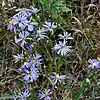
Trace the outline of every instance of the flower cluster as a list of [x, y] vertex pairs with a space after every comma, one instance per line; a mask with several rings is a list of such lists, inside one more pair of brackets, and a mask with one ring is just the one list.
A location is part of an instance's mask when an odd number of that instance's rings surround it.
[[[27, 5], [26, 2], [27, 0], [8, 0], [5, 2], [6, 0], [2, 0], [1, 5], [4, 9], [5, 10], [1, 9], [0, 11], [2, 11], [5, 19], [6, 15], [9, 19], [3, 20], [3, 27], [2, 28], [0, 23], [0, 30], [1, 34], [3, 32], [5, 28], [10, 31], [12, 35], [8, 36], [4, 35], [1, 39], [1, 40], [5, 38], [6, 38], [6, 40], [0, 43], [1, 44], [5, 44], [2, 49], [0, 49], [0, 50], [4, 49], [8, 48], [9, 41], [7, 40], [11, 39], [11, 44], [13, 40], [15, 42], [13, 43], [16, 48], [16, 53], [13, 55], [15, 63], [14, 69], [14, 73], [16, 71], [14, 74], [16, 82], [12, 82], [13, 78], [13, 77], [7, 77], [6, 80], [3, 77], [0, 81], [3, 87], [3, 83], [5, 89], [5, 82], [3, 81], [10, 80], [13, 84], [15, 88], [12, 94], [13, 94], [13, 97], [11, 96], [14, 100], [61, 100], [70, 99], [70, 97], [66, 96], [65, 97], [67, 91], [62, 88], [68, 86], [66, 82], [71, 83], [73, 82], [72, 78], [76, 78], [77, 72], [76, 75], [72, 75], [76, 71], [78, 65], [82, 65], [84, 61], [81, 56], [86, 52], [81, 52], [81, 42], [86, 38], [88, 40], [84, 42], [85, 50], [89, 45], [93, 47], [92, 42], [92, 40], [96, 40], [94, 39], [89, 39], [87, 38], [91, 38], [86, 34], [81, 34], [83, 33], [80, 31], [87, 32], [88, 27], [85, 31], [85, 28], [87, 27], [81, 28], [82, 30], [75, 29], [71, 23], [68, 27], [67, 23], [62, 20], [67, 12], [72, 12], [71, 10], [65, 7], [62, 3], [58, 2], [59, 1], [65, 1], [63, 0], [29, 0], [29, 2]], [[83, 70], [82, 69], [83, 67], [77, 69], [82, 70], [81, 73], [80, 72], [72, 87], [75, 87], [76, 83], [78, 83], [78, 80], [82, 89], [88, 82], [90, 85], [89, 77], [98, 73], [88, 74], [88, 70]], [[93, 70], [98, 71], [99, 68], [100, 70], [100, 59], [96, 59], [94, 58], [87, 61], [86, 61], [87, 66], [90, 71]], [[79, 97], [80, 91], [77, 93], [72, 89], [68, 87], [67, 87], [69, 92], [71, 90], [72, 95], [74, 93], [75, 98], [76, 100], [78, 95]], [[5, 4], [9, 1], [24, 1], [22, 2], [14, 3], [14, 6], [11, 2], [11, 4], [7, 4], [7, 9]], [[7, 74], [9, 75], [13, 74], [12, 69], [7, 68]], [[67, 74], [70, 80], [71, 81], [66, 81]], [[12, 57], [9, 53], [9, 49], [7, 49], [8, 56]], [[38, 4], [39, 9], [35, 7], [34, 8], [35, 4]], [[4, 72], [0, 73], [5, 77], [6, 76]], [[7, 12], [8, 11], [13, 11], [13, 13], [12, 14]], [[6, 56], [2, 57], [4, 62], [6, 57]], [[81, 80], [84, 82], [80, 82], [80, 77], [84, 78]], [[57, 13], [52, 13], [53, 9]], [[15, 87], [15, 86], [17, 82], [20, 83]], [[75, 20], [79, 22], [75, 17], [73, 17]], [[6, 22], [7, 22], [6, 27], [4, 27], [4, 26]], [[85, 35], [85, 38], [84, 37], [81, 37], [81, 35]], [[74, 49], [73, 49], [72, 45], [73, 45], [75, 44]], [[96, 78], [94, 77], [90, 79], [93, 80]], [[22, 84], [23, 87], [19, 89], [19, 88]], [[21, 4], [22, 3], [23, 3], [25, 2], [25, 5]], [[8, 9], [8, 8], [12, 7], [14, 8]], [[74, 34], [72, 34], [68, 32], [72, 32]], [[75, 34], [79, 32], [79, 35]], [[11, 50], [15, 50], [15, 49], [11, 48]], [[7, 59], [7, 62], [11, 60]], [[70, 68], [66, 68], [70, 66], [72, 66]], [[75, 54], [70, 54], [73, 53], [73, 50]], [[21, 7], [19, 8], [15, 9], [17, 8], [15, 7]], [[10, 16], [14, 13], [12, 17]], [[45, 15], [47, 14], [52, 14], [50, 15]], [[89, 52], [90, 50], [92, 48], [89, 48]], [[7, 65], [10, 64], [10, 63], [5, 64]], [[95, 83], [99, 84], [97, 81]], [[34, 6], [31, 6], [32, 3]], [[68, 73], [66, 72], [67, 70], [68, 69]], [[72, 27], [73, 29], [69, 29]], [[24, 7], [26, 6], [27, 8]], [[57, 19], [60, 18], [59, 20]], [[15, 37], [10, 37], [13, 36]], [[76, 40], [78, 41], [73, 41]], [[6, 53], [5, 51], [4, 54]], [[36, 98], [34, 97], [37, 96]]]
[[[52, 38], [52, 35], [58, 26], [56, 25], [58, 24], [51, 21], [46, 21], [42, 22], [42, 24], [37, 20], [38, 18], [38, 13], [40, 10], [31, 6], [29, 9], [24, 8], [20, 8], [16, 9], [17, 14], [15, 14], [12, 18], [11, 23], [7, 24], [7, 29], [16, 33], [15, 39], [15, 43], [21, 47], [22, 49], [22, 53], [15, 55], [14, 54], [15, 62], [16, 63], [20, 62], [21, 64], [20, 69], [19, 67], [18, 71], [23, 74], [23, 81], [27, 84], [31, 84], [34, 82], [38, 82], [40, 76], [46, 77], [46, 80], [49, 80], [50, 84], [54, 87], [55, 85], [59, 85], [56, 83], [62, 83], [66, 77], [66, 75], [60, 75], [60, 73], [53, 72], [53, 70], [49, 75], [48, 71], [50, 72], [48, 69], [44, 70], [43, 66], [46, 65], [49, 67], [49, 64], [47, 64], [49, 60], [47, 55], [51, 56], [51, 60], [53, 59], [51, 55], [53, 54], [51, 53], [49, 53], [49, 51], [45, 44], [44, 43], [49, 44], [47, 43], [51, 43], [51, 45], [49, 45], [50, 50], [57, 53], [54, 53], [55, 55], [60, 54], [63, 56], [67, 54], [67, 53], [71, 51], [70, 48], [72, 47], [67, 45], [68, 40], [69, 40], [73, 39], [69, 33], [67, 32], [62, 33], [64, 34], [58, 34], [59, 38], [56, 43], [56, 41], [52, 41], [51, 36]], [[43, 91], [44, 90], [40, 90], [39, 95], [39, 99], [42, 100], [50, 100], [52, 99], [51, 94], [52, 96], [53, 92], [51, 89], [46, 89]], [[28, 88], [26, 89], [24, 89], [24, 91], [17, 94], [15, 92], [15, 96], [14, 99], [22, 100], [26, 100], [26, 99], [30, 94], [30, 92]], [[43, 46], [44, 48], [39, 48], [40, 46], [41, 43], [41, 47]], [[38, 48], [40, 49], [37, 49]]]
[[24, 80], [28, 83], [32, 82], [37, 80], [39, 76], [39, 69], [38, 68], [42, 63], [41, 64], [42, 59], [41, 58], [42, 56], [38, 54], [34, 55], [31, 55], [29, 58], [28, 62], [26, 62], [20, 67], [22, 68], [19, 68], [20, 71], [24, 73]]

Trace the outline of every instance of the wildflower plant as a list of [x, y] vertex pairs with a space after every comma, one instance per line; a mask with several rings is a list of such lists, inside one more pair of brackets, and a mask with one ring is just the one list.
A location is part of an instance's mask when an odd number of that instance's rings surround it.
[[[68, 32], [69, 28], [65, 27], [66, 26], [63, 20], [59, 20], [63, 18], [60, 16], [60, 12], [63, 16], [63, 12], [66, 13], [66, 10], [71, 11], [70, 9], [67, 9], [67, 7], [63, 7], [64, 5], [57, 0], [51, 0], [50, 6], [47, 2], [48, 7], [47, 5], [46, 7], [46, 2], [43, 0], [39, 1], [37, 1], [37, 5], [39, 3], [43, 8], [36, 5], [38, 8], [35, 7], [35, 4], [33, 7], [31, 4], [26, 6], [18, 6], [18, 8], [14, 8], [14, 15], [9, 19], [7, 24], [6, 25], [7, 30], [11, 31], [12, 32], [14, 36], [13, 41], [14, 39], [14, 46], [16, 46], [16, 53], [13, 54], [13, 57], [16, 64], [17, 71], [15, 70], [17, 73], [18, 77], [16, 77], [16, 80], [20, 81], [20, 83], [25, 85], [28, 87], [18, 91], [13, 91], [13, 95], [14, 95], [13, 99], [16, 100], [30, 100], [37, 95], [37, 99], [33, 99], [35, 100], [48, 100], [57, 99], [62, 100], [63, 96], [63, 95], [62, 95], [64, 93], [66, 89], [64, 88], [62, 90], [59, 88], [65, 87], [66, 87], [67, 82], [67, 76], [68, 72], [64, 71], [66, 69], [67, 71], [67, 65], [64, 63], [71, 59], [68, 57], [73, 51], [74, 37], [72, 36], [76, 35], [72, 32]], [[100, 61], [99, 61], [95, 59], [89, 59], [88, 62], [89, 63], [88, 68], [93, 69], [99, 69], [100, 65]], [[64, 92], [62, 94], [61, 98], [59, 97], [60, 93], [60, 92]], [[57, 7], [55, 7], [55, 6], [57, 2]], [[49, 2], [49, 0], [44, 0], [46, 1]], [[44, 6], [42, 5], [45, 4]]]
[[[12, 26], [7, 25], [7, 29], [8, 29], [15, 32], [14, 30], [16, 29], [15, 43], [21, 47], [22, 47], [23, 54], [18, 54], [14, 55], [15, 61], [15, 63], [21, 63], [19, 69], [18, 67], [18, 71], [23, 74], [22, 80], [29, 86], [29, 84], [38, 83], [40, 79], [40, 77], [43, 77], [44, 81], [47, 81], [48, 87], [50, 88], [50, 84], [53, 88], [54, 85], [58, 85], [56, 84], [58, 83], [62, 84], [60, 83], [64, 82], [66, 75], [60, 75], [60, 73], [53, 72], [57, 69], [53, 69], [53, 59], [55, 59], [51, 56], [58, 56], [58, 53], [61, 58], [60, 54], [61, 55], [64, 56], [71, 51], [71, 47], [73, 46], [68, 46], [67, 44], [67, 40], [69, 40], [73, 39], [69, 33], [68, 32], [64, 32], [64, 34], [60, 33], [59, 35], [58, 33], [59, 39], [52, 41], [52, 39], [51, 39], [53, 35], [56, 31], [59, 26], [59, 23], [48, 20], [43, 20], [43, 22], [39, 16], [39, 10], [36, 8], [32, 6], [29, 8], [20, 8], [16, 9], [16, 13], [12, 18]], [[53, 91], [50, 89], [45, 89], [44, 91], [40, 90], [42, 89], [41, 85], [40, 88], [39, 97], [37, 97], [41, 100], [50, 100], [52, 99], [51, 95], [53, 94]], [[18, 95], [16, 94], [14, 99], [16, 100], [17, 98], [20, 100], [26, 100], [26, 99], [30, 94], [28, 89], [27, 89], [23, 92], [18, 94]], [[47, 76], [52, 73], [54, 73], [49, 77], [45, 77]], [[48, 66], [44, 68], [44, 66]], [[55, 45], [56, 44], [58, 45]]]
[[[77, 0], [75, 2], [75, 8], [73, 8], [73, 2], [65, 0], [17, 0], [18, 2], [15, 0], [1, 0], [0, 2], [0, 90], [2, 86], [4, 91], [8, 89], [11, 96], [2, 98], [1, 96], [0, 99], [5, 99], [10, 100], [10, 98], [16, 100], [56, 100], [71, 100], [70, 96], [74, 100], [84, 99], [84, 91], [86, 86], [91, 87], [92, 80], [96, 80], [96, 73], [99, 78], [100, 59], [95, 59], [99, 55], [94, 46], [93, 41], [96, 41], [95, 38], [90, 37], [88, 32], [92, 32], [91, 24], [94, 22], [98, 22], [99, 25], [99, 21], [96, 19], [89, 25], [87, 25], [87, 21], [91, 21], [98, 14], [94, 12], [95, 16], [90, 16], [93, 11], [90, 13], [91, 7], [83, 7], [85, 5], [79, 1], [82, 7], [77, 7], [76, 4]], [[72, 14], [74, 11], [80, 13], [82, 14], [77, 15]], [[87, 53], [92, 51], [95, 54], [91, 55]], [[16, 89], [15, 86], [19, 88], [22, 84], [23, 87], [19, 89]], [[96, 84], [96, 88], [100, 82], [96, 81], [97, 85]], [[84, 22], [87, 27], [89, 26], [89, 29], [84, 26]], [[0, 96], [4, 93], [0, 91]], [[92, 57], [96, 57], [92, 59], [87, 59]], [[94, 96], [93, 99], [97, 98], [99, 97]], [[75, 9], [73, 11], [69, 8]], [[88, 9], [85, 13], [84, 11], [88, 8]], [[11, 65], [14, 67], [7, 67]], [[86, 99], [92, 99], [88, 98], [86, 95]], [[83, 2], [87, 5], [86, 1]], [[86, 12], [89, 16], [85, 15]], [[78, 86], [81, 89], [77, 89]], [[76, 27], [79, 28], [80, 29], [76, 29]], [[4, 51], [4, 55], [1, 55], [3, 53]], [[95, 94], [94, 92], [90, 94]], [[87, 88], [86, 92], [89, 89]], [[86, 19], [85, 21], [85, 17], [87, 17]], [[86, 41], [84, 41], [85, 39], [86, 37]], [[1, 57], [3, 58], [1, 61]], [[76, 17], [73, 16], [78, 16]]]
[[14, 94], [14, 98], [13, 96], [14, 100], [27, 100], [27, 97], [29, 97], [31, 93], [30, 94], [30, 89], [26, 87], [25, 87], [21, 90], [15, 91]]

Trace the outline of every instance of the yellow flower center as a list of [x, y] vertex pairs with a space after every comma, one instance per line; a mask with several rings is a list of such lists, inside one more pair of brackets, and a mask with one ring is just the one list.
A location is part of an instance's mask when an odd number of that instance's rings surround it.
[[30, 71], [29, 76], [33, 76], [32, 71], [31, 73]]
[[24, 62], [24, 65], [27, 65], [27, 62]]
[[33, 64], [35, 64], [37, 62], [33, 60], [32, 63]]
[[57, 47], [59, 45], [57, 44], [54, 46]]
[[93, 63], [93, 66], [96, 66], [96, 63]]
[[56, 77], [58, 80], [60, 76], [57, 74]]
[[45, 94], [46, 97], [50, 95], [49, 94]]
[[13, 24], [13, 21], [11, 20], [8, 22], [11, 24]]
[[39, 34], [41, 33], [40, 29], [36, 32]]

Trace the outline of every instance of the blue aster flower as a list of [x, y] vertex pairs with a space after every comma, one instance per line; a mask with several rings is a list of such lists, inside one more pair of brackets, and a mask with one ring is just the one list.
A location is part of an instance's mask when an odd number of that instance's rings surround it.
[[15, 43], [17, 43], [21, 42], [21, 46], [24, 46], [26, 43], [27, 38], [29, 40], [30, 40], [32, 39], [27, 37], [31, 34], [30, 33], [26, 31], [23, 31], [19, 33], [19, 39], [15, 39]]
[[49, 38], [45, 35], [47, 34], [45, 29], [43, 27], [40, 29], [39, 27], [39, 30], [37, 32], [36, 38], [38, 38], [38, 40], [43, 39]]
[[17, 15], [18, 16], [13, 16], [12, 22], [13, 20], [13, 25], [18, 25], [20, 29], [21, 27], [21, 30], [24, 30], [26, 26], [26, 24], [27, 26], [29, 22], [25, 16]]
[[28, 61], [26, 62], [24, 62], [24, 65], [23, 63], [20, 69], [19, 67], [19, 71], [23, 72], [23, 70], [28, 69], [31, 67], [29, 66], [33, 66], [37, 67], [41, 65], [42, 63], [42, 59], [43, 61], [42, 56], [43, 55], [37, 54], [32, 54], [34, 55], [30, 55], [30, 57]]
[[16, 27], [12, 24], [7, 24], [6, 27], [7, 25], [7, 30], [14, 31], [16, 34]]
[[23, 53], [21, 54], [14, 55], [15, 60], [15, 64], [16, 63], [21, 60], [24, 59], [24, 54]]
[[49, 79], [52, 85], [56, 85], [57, 82], [61, 82], [59, 83], [63, 82], [66, 77], [66, 75], [60, 75], [55, 72], [53, 72]]
[[[32, 62], [31, 64], [29, 60], [28, 62], [24, 62], [24, 64], [20, 65], [22, 66], [18, 69], [21, 73], [22, 72], [26, 69], [28, 69], [32, 66]], [[35, 66], [35, 65], [34, 64], [34, 66]]]
[[44, 91], [39, 91], [39, 100], [51, 100], [51, 99], [50, 95], [54, 92], [50, 89], [48, 89]]
[[24, 86], [22, 93], [21, 90], [16, 93], [15, 91], [15, 93], [14, 100], [26, 100], [27, 98], [28, 97], [29, 97], [31, 93], [30, 94], [30, 89], [25, 87]]
[[17, 14], [21, 14], [22, 16], [29, 17], [32, 15], [32, 10], [30, 9], [23, 8], [20, 8], [16, 9], [16, 12], [20, 12]]
[[34, 32], [34, 26], [30, 24], [28, 24], [28, 31], [32, 32], [33, 30]]
[[93, 69], [95, 69], [100, 68], [100, 61], [99, 61], [96, 59], [89, 59], [88, 62], [89, 63], [88, 68]]
[[10, 20], [9, 23], [7, 23], [6, 27], [7, 25], [7, 30], [14, 31], [16, 34], [16, 28], [13, 24], [12, 20]]
[[34, 54], [30, 56], [30, 62], [36, 66], [38, 66], [42, 64], [43, 63], [41, 63], [43, 59], [42, 60], [42, 55], [38, 54]]
[[16, 9], [16, 12], [20, 12], [16, 15], [21, 15], [27, 17], [29, 17], [33, 14], [37, 14], [37, 13], [39, 10], [38, 9], [33, 7], [32, 5], [29, 9], [25, 8], [20, 8]]
[[24, 80], [28, 83], [29, 83], [37, 80], [39, 76], [39, 71], [33, 64], [30, 66], [27, 67], [29, 68], [24, 68], [24, 75], [25, 73]]
[[56, 27], [58, 26], [53, 23], [45, 21], [45, 24], [42, 26], [46, 29], [45, 30], [52, 32], [50, 31], [53, 31], [54, 28], [58, 28]]
[[53, 49], [58, 53], [56, 54], [61, 54], [63, 56], [67, 54], [67, 53], [71, 51], [71, 49], [70, 51], [71, 46], [66, 46], [66, 42], [64, 40], [62, 43], [60, 40], [58, 45], [57, 43]]
[[32, 46], [30, 45], [26, 45], [26, 49], [30, 51], [32, 51]]
[[35, 26], [38, 26], [38, 23], [36, 22], [29, 22], [27, 26], [28, 27], [28, 31], [33, 32], [31, 31], [35, 31]]
[[62, 34], [59, 34], [60, 39], [63, 39], [65, 41], [69, 39], [74, 39], [70, 36], [72, 35], [67, 32], [64, 32], [63, 36]]
[[32, 6], [29, 7], [32, 9], [32, 13], [36, 14], [40, 11], [38, 9]]

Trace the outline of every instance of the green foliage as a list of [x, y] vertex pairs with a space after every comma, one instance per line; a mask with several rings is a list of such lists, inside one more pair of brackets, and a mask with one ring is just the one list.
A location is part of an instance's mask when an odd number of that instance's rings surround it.
[[48, 12], [51, 16], [51, 13], [53, 16], [54, 13], [65, 12], [67, 13], [73, 11], [67, 7], [66, 6], [66, 5], [62, 3], [58, 0], [42, 0], [39, 2], [41, 2], [43, 9], [44, 12]]
[[66, 6], [66, 5], [56, 0], [56, 2], [55, 0], [52, 4], [54, 9], [55, 9], [59, 12], [64, 12], [69, 13], [67, 12], [72, 12], [72, 10], [67, 7]]

